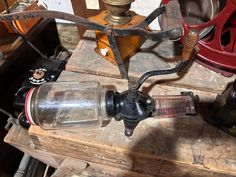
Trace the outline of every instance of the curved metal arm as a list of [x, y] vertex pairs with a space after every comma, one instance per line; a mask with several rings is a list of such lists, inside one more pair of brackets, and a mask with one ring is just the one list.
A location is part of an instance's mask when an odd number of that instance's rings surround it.
[[172, 74], [177, 73], [180, 71], [182, 71], [189, 62], [180, 61], [174, 68], [159, 70], [155, 70], [147, 72], [142, 75], [137, 82], [139, 86], [139, 89], [143, 83], [149, 78], [153, 76], [164, 75]]
[[[21, 12], [8, 14], [4, 15], [0, 15], [0, 22], [2, 21], [6, 21], [23, 20], [31, 18], [39, 18], [60, 19], [70, 21], [83, 26], [91, 30], [97, 30], [105, 33], [109, 30], [110, 32], [111, 28], [114, 35], [115, 36], [126, 36], [139, 35], [151, 40], [160, 42], [166, 39], [177, 39], [182, 36], [182, 33], [181, 22], [177, 23], [178, 19], [176, 20], [172, 18], [171, 19], [169, 23], [170, 26], [173, 26], [173, 28], [162, 31], [155, 32], [145, 29], [149, 24], [161, 14], [165, 12], [166, 10], [171, 9], [167, 4], [166, 6], [162, 6], [156, 9], [145, 19], [138, 25], [136, 27], [128, 28], [121, 28], [123, 29], [113, 28], [108, 25], [102, 25], [95, 22], [82, 17], [63, 12], [48, 10], [37, 10]], [[170, 2], [170, 5], [173, 9], [173, 3], [171, 4]], [[181, 16], [178, 13], [177, 16]]]
[[104, 31], [106, 27], [97, 23], [91, 21], [85, 18], [71, 14], [63, 12], [48, 10], [32, 10], [34, 11], [29, 11], [14, 13], [4, 15], [0, 15], [0, 22], [3, 21], [25, 20], [27, 19], [34, 18], [41, 18], [56, 19], [60, 19], [69, 21], [79, 24], [88, 28], [89, 29], [94, 30], [98, 30], [104, 32]]
[[149, 39], [153, 41], [160, 42], [164, 40], [174, 40], [179, 39], [182, 35], [182, 29], [180, 28], [175, 28], [168, 30], [164, 31], [160, 31], [156, 32], [146, 30], [139, 28], [132, 28], [128, 29], [112, 29], [114, 35], [117, 36], [135, 36], [137, 35], [142, 36], [147, 39]]
[[173, 68], [161, 70], [156, 70], [147, 72], [142, 75], [136, 83], [134, 87], [135, 88], [130, 88], [133, 90], [139, 91], [138, 90], [145, 81], [150, 77], [160, 75], [164, 75], [182, 72], [188, 65], [192, 60], [198, 51], [198, 48], [195, 47], [199, 39], [199, 32], [190, 30], [186, 36], [184, 42], [182, 54], [181, 59], [181, 61]]

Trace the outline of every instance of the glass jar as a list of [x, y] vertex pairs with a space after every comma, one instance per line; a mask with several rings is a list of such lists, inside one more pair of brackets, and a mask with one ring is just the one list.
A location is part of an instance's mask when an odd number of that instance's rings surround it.
[[31, 124], [37, 125], [45, 129], [56, 129], [66, 127], [98, 126], [102, 126], [108, 123], [110, 120], [106, 113], [105, 106], [105, 94], [106, 90], [101, 86], [99, 82], [95, 82], [48, 82], [36, 88], [32, 88], [28, 93], [26, 98], [25, 107], [25, 111], [27, 118]]

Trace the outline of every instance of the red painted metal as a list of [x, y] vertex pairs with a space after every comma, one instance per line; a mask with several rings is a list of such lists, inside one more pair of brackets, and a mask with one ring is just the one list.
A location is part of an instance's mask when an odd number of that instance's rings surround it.
[[[201, 39], [198, 43], [200, 50], [198, 54], [198, 58], [201, 62], [203, 61], [207, 67], [207, 65], [214, 66], [218, 72], [220, 72], [225, 75], [229, 76], [227, 72], [236, 73], [236, 0], [227, 0], [227, 1], [223, 9], [211, 20], [205, 23], [200, 24], [196, 25], [188, 25], [183, 21], [183, 26], [186, 35], [189, 29], [194, 29], [200, 31], [208, 27], [215, 26], [210, 35], [206, 38]], [[162, 0], [163, 4], [169, 3], [169, 0]], [[228, 39], [222, 39], [226, 37]]]

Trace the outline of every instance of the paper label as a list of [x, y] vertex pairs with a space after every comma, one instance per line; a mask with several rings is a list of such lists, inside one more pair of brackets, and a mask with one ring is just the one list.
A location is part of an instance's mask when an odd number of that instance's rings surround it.
[[98, 10], [100, 9], [99, 4], [99, 0], [85, 0], [87, 9], [91, 9]]

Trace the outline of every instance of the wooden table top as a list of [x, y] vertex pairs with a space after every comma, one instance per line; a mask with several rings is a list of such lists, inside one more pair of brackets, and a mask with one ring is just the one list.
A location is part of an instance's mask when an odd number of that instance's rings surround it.
[[[154, 41], [147, 40], [141, 48], [140, 52], [139, 52], [130, 59], [129, 66], [129, 73], [130, 78], [138, 79], [143, 73], [152, 70], [159, 69], [163, 69], [175, 66], [180, 57], [179, 55], [181, 52], [181, 46], [173, 42], [169, 41], [163, 42], [157, 45]], [[95, 35], [94, 31], [87, 30], [85, 34], [83, 39], [81, 39], [66, 67], [66, 70], [75, 72], [79, 72], [110, 77], [115, 78], [120, 78], [120, 75], [118, 67], [112, 64], [103, 58], [94, 51], [96, 44]], [[208, 91], [212, 91], [218, 93], [224, 90], [227, 84], [235, 79], [236, 77], [227, 78], [204, 67], [195, 62], [194, 62], [192, 66], [189, 68], [187, 73], [180, 79], [175, 74], [167, 76], [160, 76], [154, 77], [149, 79], [148, 82], [157, 82], [166, 85], [170, 85], [178, 87], [187, 88], [191, 88], [199, 90]]]

